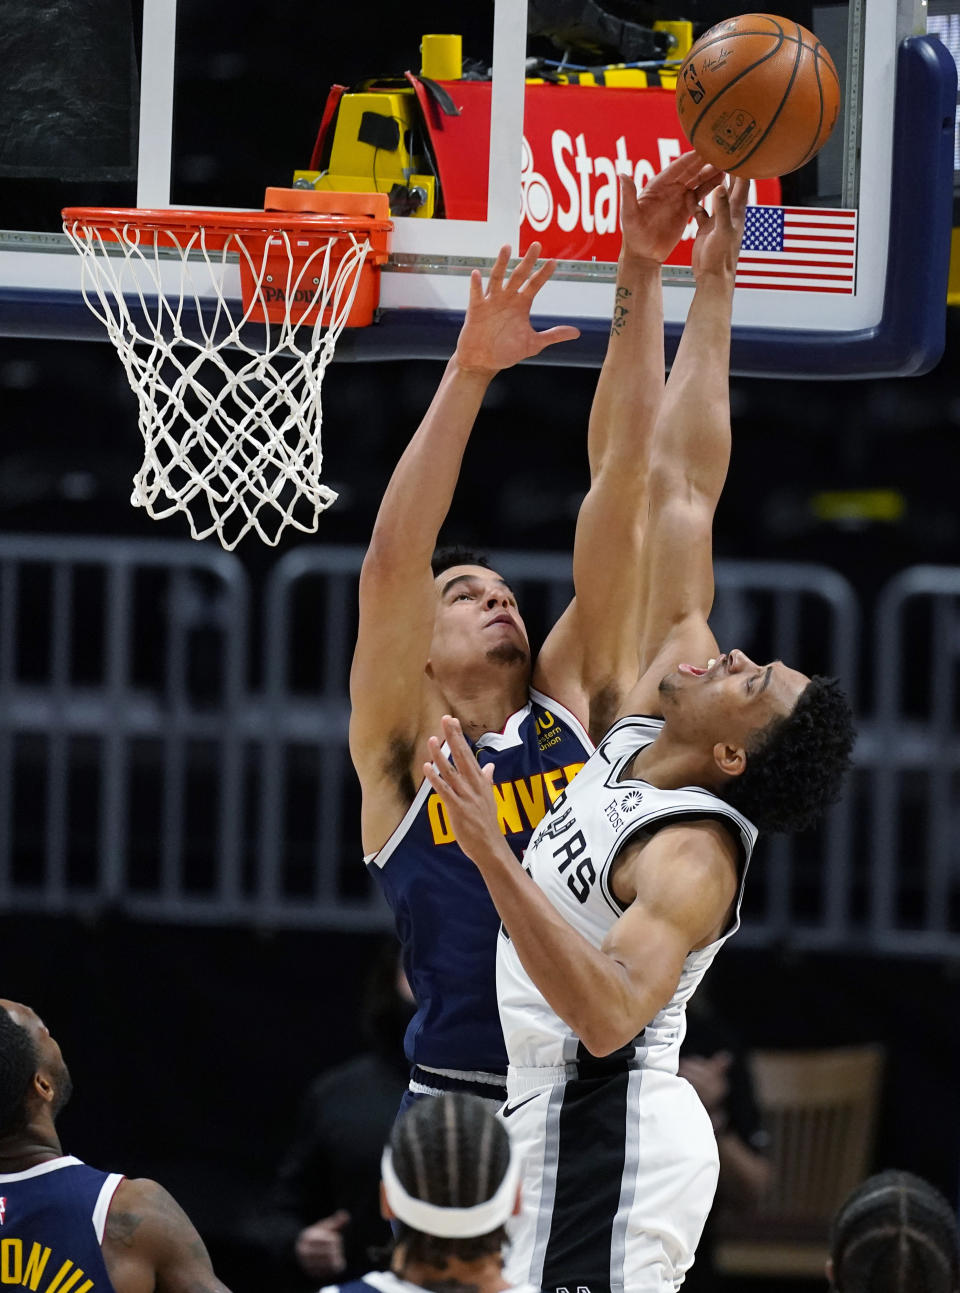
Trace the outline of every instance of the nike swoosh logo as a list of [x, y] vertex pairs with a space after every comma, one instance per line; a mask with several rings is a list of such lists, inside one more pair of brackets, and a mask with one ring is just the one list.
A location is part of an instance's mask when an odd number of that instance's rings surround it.
[[518, 1103], [505, 1105], [501, 1112], [501, 1116], [506, 1119], [530, 1101], [537, 1098], [542, 1093], [536, 1092]]

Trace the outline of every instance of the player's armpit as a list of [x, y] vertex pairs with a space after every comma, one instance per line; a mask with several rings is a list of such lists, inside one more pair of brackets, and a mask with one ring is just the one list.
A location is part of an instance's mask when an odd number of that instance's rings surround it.
[[215, 1274], [205, 1247], [193, 1224], [169, 1193], [153, 1180], [123, 1180], [118, 1187], [108, 1212], [104, 1233], [103, 1252], [111, 1282], [125, 1293], [230, 1293]]
[[[561, 701], [582, 720], [595, 744], [623, 712], [623, 701], [640, 678], [640, 644], [641, 582], [639, 573], [640, 529], [629, 515], [614, 523], [608, 495], [599, 487], [584, 500], [578, 520], [574, 564], [576, 595], [546, 639], [538, 657], [533, 680], [534, 687]], [[631, 511], [633, 499], [625, 501], [624, 512]], [[623, 484], [624, 493], [631, 494], [630, 486]]]
[[577, 603], [575, 598], [567, 607], [548, 635], [537, 656], [531, 681], [534, 688], [562, 704], [581, 721], [584, 727], [590, 730], [590, 702], [583, 685], [583, 642], [579, 627]]

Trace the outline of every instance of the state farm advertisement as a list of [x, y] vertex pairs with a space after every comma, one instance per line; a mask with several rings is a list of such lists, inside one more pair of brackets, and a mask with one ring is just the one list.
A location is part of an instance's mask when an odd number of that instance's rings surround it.
[[[616, 261], [620, 249], [618, 172], [632, 174], [640, 187], [689, 146], [679, 127], [673, 90], [543, 84], [526, 87], [521, 179], [522, 195], [521, 253], [533, 240], [540, 240], [545, 256], [571, 260]], [[433, 104], [426, 113], [448, 219], [484, 219], [486, 205], [490, 86], [483, 82], [443, 82], [460, 111], [459, 117], [441, 115]], [[776, 206], [782, 198], [778, 179], [752, 181], [750, 203]], [[696, 224], [692, 220], [669, 264], [688, 265]]]

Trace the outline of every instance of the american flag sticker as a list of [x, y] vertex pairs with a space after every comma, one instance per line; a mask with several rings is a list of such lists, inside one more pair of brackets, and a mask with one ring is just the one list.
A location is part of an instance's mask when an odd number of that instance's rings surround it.
[[735, 281], [735, 287], [844, 294], [854, 294], [856, 281], [857, 210], [756, 206], [748, 206], [741, 250]]

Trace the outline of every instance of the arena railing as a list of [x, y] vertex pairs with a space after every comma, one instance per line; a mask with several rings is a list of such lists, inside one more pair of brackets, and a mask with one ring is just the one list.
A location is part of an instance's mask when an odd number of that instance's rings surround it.
[[[261, 576], [230, 554], [191, 542], [0, 535], [0, 902], [2, 909], [52, 913], [121, 911], [133, 917], [170, 922], [354, 929], [388, 929], [391, 918], [361, 862], [358, 789], [347, 751], [347, 681], [356, 621], [356, 585], [363, 549], [320, 545], [292, 548]], [[757, 660], [778, 657], [842, 679], [863, 712], [856, 682], [863, 667], [874, 669], [872, 704], [863, 717], [851, 787], [818, 832], [763, 841], [750, 872], [740, 944], [954, 956], [960, 948], [960, 914], [950, 809], [960, 771], [960, 737], [953, 685], [960, 570], [919, 568], [894, 578], [878, 603], [873, 649], [861, 660], [860, 607], [850, 583], [823, 565], [719, 561], [714, 627], [721, 642], [738, 644]], [[515, 587], [534, 642], [538, 642], [573, 593], [567, 557], [503, 550], [490, 556]], [[923, 658], [936, 685], [923, 691], [914, 661]]]

